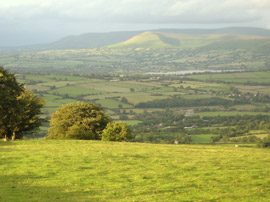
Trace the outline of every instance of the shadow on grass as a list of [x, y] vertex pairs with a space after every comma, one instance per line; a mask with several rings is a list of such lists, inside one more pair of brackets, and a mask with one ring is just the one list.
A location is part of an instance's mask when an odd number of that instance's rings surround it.
[[[28, 202], [33, 201], [43, 202], [62, 201], [68, 202], [69, 201], [103, 201], [103, 200], [93, 196], [90, 192], [76, 191], [70, 191], [74, 185], [64, 186], [58, 186], [54, 183], [60, 184], [61, 182], [55, 180], [40, 176], [30, 174], [28, 175], [0, 175], [0, 201], [10, 202], [17, 201], [15, 202], [26, 201]], [[39, 186], [40, 183], [46, 184], [43, 186]]]

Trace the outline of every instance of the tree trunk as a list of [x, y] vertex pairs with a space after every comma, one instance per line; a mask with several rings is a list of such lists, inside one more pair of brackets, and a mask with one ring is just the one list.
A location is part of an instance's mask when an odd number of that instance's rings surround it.
[[15, 141], [16, 136], [15, 131], [12, 133], [12, 141]]
[[8, 141], [8, 139], [7, 135], [5, 135], [4, 140], [4, 141]]

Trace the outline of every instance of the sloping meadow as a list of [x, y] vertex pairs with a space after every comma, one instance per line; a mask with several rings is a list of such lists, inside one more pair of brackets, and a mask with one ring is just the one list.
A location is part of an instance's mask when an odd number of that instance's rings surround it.
[[0, 201], [127, 201], [206, 201], [269, 201], [270, 193], [270, 149], [196, 145], [162, 145], [135, 143], [125, 143], [89, 141], [26, 140], [28, 141], [0, 142], [0, 157], [1, 169], [0, 182]]

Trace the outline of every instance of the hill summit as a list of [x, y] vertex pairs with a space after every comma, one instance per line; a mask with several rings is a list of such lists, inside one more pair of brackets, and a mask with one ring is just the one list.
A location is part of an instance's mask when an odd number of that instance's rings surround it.
[[135, 48], [166, 48], [178, 46], [180, 45], [180, 40], [172, 37], [167, 36], [167, 34], [159, 33], [148, 31], [141, 34], [135, 36], [123, 42], [114, 45], [108, 46], [116, 48], [118, 47]]

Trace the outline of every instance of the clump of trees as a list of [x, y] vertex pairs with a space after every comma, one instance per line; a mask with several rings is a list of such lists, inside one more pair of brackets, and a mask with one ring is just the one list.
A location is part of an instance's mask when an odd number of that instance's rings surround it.
[[22, 137], [25, 132], [33, 130], [38, 128], [41, 124], [42, 120], [39, 115], [41, 113], [41, 109], [44, 105], [44, 101], [35, 95], [31, 92], [25, 89], [24, 85], [18, 83], [14, 75], [10, 73], [1, 66], [0, 67], [0, 137], [6, 140], [10, 139], [14, 140]]
[[110, 122], [112, 123], [108, 123], [106, 127], [103, 131], [102, 136], [102, 140], [109, 141], [127, 141], [131, 139], [132, 139], [131, 132], [130, 130], [125, 123], [121, 122], [114, 122], [116, 123]]
[[268, 137], [265, 137], [257, 143], [257, 147], [266, 148], [266, 147], [270, 148], [270, 135], [266, 136]]
[[130, 131], [126, 125], [126, 124], [118, 122], [119, 123], [112, 123], [107, 115], [103, 112], [102, 108], [94, 104], [83, 102], [78, 102], [64, 105], [58, 109], [52, 116], [50, 122], [50, 126], [47, 137], [49, 139], [78, 139], [95, 140], [116, 141], [129, 141], [132, 137]]

